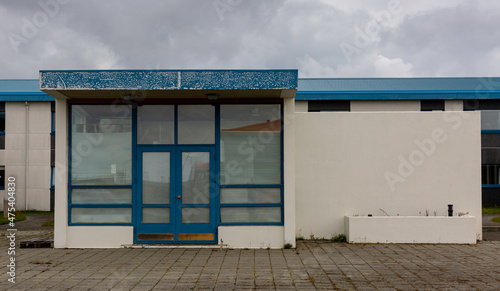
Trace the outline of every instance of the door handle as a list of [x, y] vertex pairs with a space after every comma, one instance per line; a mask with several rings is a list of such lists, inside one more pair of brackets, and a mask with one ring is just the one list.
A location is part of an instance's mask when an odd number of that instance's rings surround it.
[[180, 199], [181, 197], [181, 195], [178, 195], [177, 198]]

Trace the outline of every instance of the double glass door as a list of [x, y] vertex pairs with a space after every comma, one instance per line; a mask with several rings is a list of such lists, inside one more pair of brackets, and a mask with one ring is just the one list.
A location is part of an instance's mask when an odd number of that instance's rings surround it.
[[138, 147], [138, 169], [137, 176], [139, 180], [136, 199], [134, 238], [136, 243], [201, 242], [217, 242], [216, 231], [214, 205], [215, 199], [214, 172], [215, 174], [214, 162], [215, 150], [213, 146], [151, 146], [147, 147]]

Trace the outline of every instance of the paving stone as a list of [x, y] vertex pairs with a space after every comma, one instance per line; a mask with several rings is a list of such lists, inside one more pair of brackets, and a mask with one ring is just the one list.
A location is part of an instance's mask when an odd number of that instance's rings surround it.
[[[366, 290], [500, 290], [500, 275], [495, 267], [500, 259], [500, 242], [481, 242], [475, 246], [467, 245], [386, 245], [382, 244], [362, 245], [316, 241], [298, 241], [297, 250], [157, 249], [21, 249], [16, 258], [18, 274], [16, 284], [7, 282], [7, 273], [0, 273], [0, 290], [166, 290], [256, 290], [347, 290], [351, 289]], [[8, 245], [5, 236], [0, 236], [0, 249]], [[34, 233], [17, 233], [20, 239], [29, 238]], [[0, 261], [8, 260], [7, 253], [0, 251]], [[42, 237], [38, 231], [35, 237]]]

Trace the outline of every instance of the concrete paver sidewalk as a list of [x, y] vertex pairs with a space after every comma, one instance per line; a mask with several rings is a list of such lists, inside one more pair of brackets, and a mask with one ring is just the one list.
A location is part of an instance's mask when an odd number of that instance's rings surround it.
[[[394, 290], [500, 290], [500, 242], [482, 242], [477, 245], [451, 245], [351, 244], [320, 241], [299, 241], [296, 250], [167, 249], [16, 249], [16, 284], [8, 282], [7, 265], [10, 257], [7, 253], [8, 242], [3, 234], [0, 241], [0, 257], [4, 270], [0, 275], [0, 290], [167, 290], [209, 289], [221, 290], [244, 289], [285, 290], [293, 289]], [[18, 231], [17, 240], [33, 237], [52, 236], [51, 230], [37, 231]]]

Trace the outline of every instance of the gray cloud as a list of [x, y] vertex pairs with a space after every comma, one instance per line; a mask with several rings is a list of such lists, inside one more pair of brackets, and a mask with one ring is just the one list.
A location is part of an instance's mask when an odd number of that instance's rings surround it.
[[[381, 11], [386, 11], [393, 0], [363, 1], [303, 1], [299, 0], [265, 1], [221, 0], [199, 1], [195, 0], [181, 1], [117, 1], [42, 0], [38, 1], [0, 1], [0, 78], [37, 78], [40, 69], [121, 69], [162, 68], [166, 69], [249, 68], [298, 68], [301, 76], [310, 77], [440, 76], [462, 76], [495, 75], [500, 54], [498, 45], [499, 5], [492, 2], [470, 1], [401, 1], [402, 11], [391, 16], [379, 31], [369, 36], [369, 41], [362, 47], [356, 46], [355, 39], [360, 31], [366, 33], [365, 29]], [[342, 43], [353, 46], [356, 50], [347, 59], [341, 47]], [[39, 3], [60, 3], [68, 3], [49, 6], [49, 10], [45, 11]], [[28, 35], [30, 25], [34, 26], [36, 31]]]

